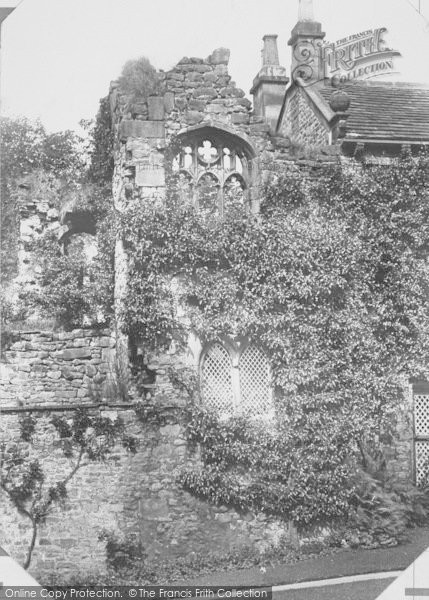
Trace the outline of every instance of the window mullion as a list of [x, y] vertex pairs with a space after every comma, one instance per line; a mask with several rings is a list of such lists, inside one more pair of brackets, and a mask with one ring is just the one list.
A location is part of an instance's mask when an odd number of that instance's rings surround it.
[[240, 379], [238, 363], [237, 364], [233, 364], [232, 369], [232, 388], [233, 392], [234, 410], [234, 414], [241, 414], [240, 395]]

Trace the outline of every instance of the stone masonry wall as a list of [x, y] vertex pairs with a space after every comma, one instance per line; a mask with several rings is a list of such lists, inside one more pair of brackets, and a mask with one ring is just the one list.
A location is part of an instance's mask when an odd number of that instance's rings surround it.
[[[226, 134], [238, 136], [244, 144], [254, 148], [256, 154], [270, 144], [268, 135], [269, 127], [262, 117], [252, 115], [250, 101], [245, 96], [244, 91], [236, 87], [228, 72], [229, 50], [222, 48], [214, 51], [207, 59], [185, 57], [170, 71], [160, 73], [164, 88], [163, 93], [148, 98], [146, 102], [133, 103], [121, 91], [116, 82], [112, 83], [110, 97], [116, 145], [115, 150], [115, 172], [113, 185], [115, 201], [118, 208], [126, 206], [132, 199], [162, 199], [165, 194], [165, 162], [166, 150], [174, 136], [201, 127], [211, 127]], [[251, 188], [257, 181], [258, 159], [254, 160]]]
[[114, 377], [114, 358], [115, 338], [108, 329], [98, 331], [79, 329], [71, 332], [18, 332], [11, 334], [13, 341], [5, 354], [5, 360], [0, 365], [0, 409], [6, 406], [27, 406], [40, 405], [45, 406], [63, 404], [92, 402], [109, 394]]
[[283, 136], [290, 137], [292, 142], [298, 143], [308, 146], [326, 146], [329, 142], [329, 137], [328, 132], [317, 117], [314, 111], [309, 105], [307, 99], [298, 87], [290, 98], [285, 113]]
[[[54, 571], [65, 580], [80, 573], [102, 573], [105, 569], [105, 544], [99, 540], [100, 533], [105, 530], [124, 536], [137, 534], [151, 557], [170, 557], [206, 552], [208, 547], [219, 554], [244, 545], [254, 545], [260, 549], [294, 534], [289, 525], [261, 515], [242, 514], [223, 506], [215, 507], [198, 500], [178, 487], [177, 476], [183, 467], [198, 463], [198, 454], [189, 451], [184, 435], [182, 414], [187, 401], [183, 393], [175, 388], [169, 375], [171, 368], [177, 372], [190, 366], [173, 348], [166, 354], [148, 358], [148, 366], [155, 375], [155, 383], [144, 384], [141, 396], [128, 403], [112, 397], [95, 404], [88, 395], [78, 397], [77, 390], [89, 390], [86, 372], [94, 366], [101, 376], [100, 365], [107, 366], [107, 361], [103, 361], [103, 352], [112, 350], [112, 339], [105, 330], [97, 337], [93, 331], [76, 330], [65, 334], [43, 333], [21, 334], [9, 356], [17, 370], [19, 380], [10, 379], [6, 387], [9, 393], [15, 389], [14, 399], [3, 397], [0, 413], [0, 439], [4, 442], [19, 440], [19, 422], [22, 414], [31, 414], [38, 419], [32, 452], [39, 458], [47, 477], [46, 484], [53, 483], [69, 472], [72, 464], [61, 452], [51, 421], [53, 414], [71, 417], [76, 406], [84, 404], [93, 413], [115, 418], [119, 415], [125, 422], [129, 433], [137, 436], [139, 443], [137, 453], [132, 456], [119, 447], [111, 460], [104, 463], [91, 463], [79, 471], [68, 486], [69, 492], [64, 508], [55, 508], [40, 528], [30, 572], [43, 583]], [[12, 556], [22, 563], [31, 534], [28, 520], [19, 515], [6, 495], [0, 493], [0, 501], [3, 511], [0, 527], [2, 543]], [[151, 424], [139, 419], [134, 410], [143, 405], [156, 406], [161, 425]]]

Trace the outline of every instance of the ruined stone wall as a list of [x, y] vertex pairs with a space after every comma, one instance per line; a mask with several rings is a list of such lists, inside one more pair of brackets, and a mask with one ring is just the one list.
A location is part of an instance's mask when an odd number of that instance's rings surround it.
[[[164, 87], [164, 92], [157, 96], [149, 97], [146, 102], [132, 103], [129, 98], [123, 95], [117, 83], [112, 84], [110, 98], [116, 139], [115, 156], [114, 196], [118, 207], [124, 206], [134, 198], [160, 200], [165, 196], [165, 160], [166, 150], [174, 136], [201, 126], [213, 127], [230, 134], [240, 136], [244, 143], [254, 147], [256, 154], [270, 143], [268, 135], [269, 127], [263, 118], [253, 116], [250, 102], [232, 80], [228, 72], [229, 50], [217, 49], [206, 59], [184, 57], [172, 70], [160, 74]], [[255, 160], [254, 182], [257, 178], [257, 160]]]
[[[170, 368], [187, 368], [173, 349], [166, 354], [150, 358], [150, 367], [156, 375], [156, 384], [147, 384], [143, 390], [144, 402], [156, 404], [161, 424], [152, 424], [138, 418], [135, 411], [139, 404], [125, 403], [117, 399], [97, 405], [87, 401], [86, 406], [92, 413], [115, 418], [119, 416], [126, 422], [127, 432], [138, 437], [139, 443], [136, 455], [128, 454], [120, 447], [111, 460], [104, 463], [92, 463], [80, 470], [70, 484], [64, 511], [56, 507], [41, 527], [30, 572], [42, 582], [51, 573], [60, 573], [64, 578], [81, 573], [102, 573], [105, 569], [105, 544], [98, 538], [103, 529], [124, 536], [136, 533], [151, 557], [161, 556], [165, 558], [210, 551], [222, 553], [244, 545], [255, 545], [261, 549], [267, 545], [277, 543], [281, 536], [290, 536], [290, 526], [262, 515], [242, 514], [223, 506], [215, 507], [198, 500], [179, 488], [176, 477], [182, 468], [198, 461], [198, 455], [188, 449], [184, 435], [182, 412], [187, 398], [174, 387], [168, 373]], [[3, 442], [19, 440], [19, 419], [24, 414], [31, 414], [37, 418], [33, 450], [39, 458], [47, 476], [47, 484], [53, 483], [69, 472], [71, 463], [62, 455], [51, 422], [52, 415], [72, 416], [72, 411], [82, 402], [79, 398], [64, 397], [56, 390], [56, 397], [63, 399], [55, 404], [39, 403], [40, 393], [36, 391], [19, 406], [3, 405], [1, 410], [0, 435]], [[31, 535], [29, 521], [19, 515], [9, 499], [0, 492], [0, 500], [3, 511], [0, 527], [2, 543], [12, 556], [22, 563]], [[81, 330], [70, 333], [62, 348], [49, 347], [50, 352], [61, 354], [59, 360], [79, 374], [75, 382], [81, 382], [82, 366], [92, 365], [89, 353], [105, 349], [105, 345], [73, 345], [74, 340], [95, 340], [94, 336], [85, 338]], [[31, 343], [23, 338], [19, 343], [19, 360], [25, 365], [34, 360], [36, 337], [33, 333]], [[60, 343], [65, 340], [45, 342], [52, 334], [38, 334], [38, 345]], [[20, 377], [34, 384], [36, 371], [23, 370]], [[69, 386], [68, 380], [61, 377], [55, 380], [57, 386]], [[106, 335], [99, 338], [100, 344], [110, 343], [110, 338]]]
[[[107, 331], [85, 337], [85, 330], [66, 333], [68, 340], [55, 339], [52, 333], [23, 334], [15, 344], [14, 357], [25, 368], [19, 372], [19, 382], [9, 381], [13, 389], [27, 390], [28, 394], [16, 394], [14, 402], [3, 396], [0, 414], [0, 438], [3, 442], [19, 440], [19, 420], [23, 414], [31, 414], [38, 419], [33, 448], [47, 476], [47, 484], [53, 483], [70, 471], [70, 463], [61, 453], [51, 422], [53, 415], [70, 417], [78, 405], [84, 404], [91, 413], [125, 420], [128, 433], [137, 436], [139, 445], [135, 456], [118, 447], [111, 460], [104, 463], [91, 463], [80, 471], [68, 486], [69, 492], [64, 509], [55, 508], [40, 529], [30, 572], [43, 583], [48, 574], [57, 573], [66, 579], [79, 574], [102, 573], [105, 569], [105, 544], [98, 538], [103, 531], [113, 532], [120, 536], [137, 535], [151, 557], [166, 558], [210, 551], [225, 553], [236, 547], [252, 545], [260, 549], [278, 542], [280, 538], [296, 539], [295, 533], [288, 523], [269, 518], [262, 514], [243, 514], [223, 506], [217, 507], [196, 499], [178, 486], [177, 477], [182, 468], [198, 463], [198, 454], [187, 447], [184, 432], [183, 411], [189, 399], [175, 386], [171, 371], [178, 375], [193, 363], [198, 354], [198, 348], [188, 358], [172, 348], [165, 354], [147, 357], [148, 367], [154, 375], [154, 382], [142, 384], [139, 394], [130, 403], [113, 396], [97, 405], [88, 398], [63, 396], [59, 390], [62, 385], [65, 391], [81, 390], [87, 368], [93, 366], [100, 371], [102, 352], [111, 349], [112, 340]], [[400, 442], [386, 449], [389, 458], [388, 469], [394, 481], [408, 487], [410, 478], [413, 447], [412, 424], [412, 402], [409, 395], [396, 418]], [[1, 542], [14, 558], [22, 563], [31, 535], [29, 521], [19, 514], [5, 494], [0, 493], [2, 512], [0, 531]], [[53, 366], [40, 374], [32, 368], [28, 371], [25, 367], [39, 360], [47, 360], [46, 353], [56, 356], [58, 373], [67, 368], [65, 374], [78, 373], [77, 377], [70, 380], [62, 375], [53, 380], [49, 373], [55, 372]], [[140, 419], [137, 414], [142, 404], [156, 406], [159, 423], [152, 423]], [[56, 388], [55, 395], [40, 403], [41, 392], [37, 390], [38, 380]], [[69, 387], [74, 380], [76, 387]]]
[[18, 332], [10, 334], [12, 341], [9, 348], [4, 354], [4, 360], [0, 364], [0, 407], [31, 406], [67, 405], [72, 401], [78, 403], [89, 403], [109, 395], [114, 384], [114, 357], [115, 339], [109, 330], [91, 330], [80, 329], [69, 332]]
[[33, 260], [29, 244], [39, 237], [45, 230], [51, 230], [57, 234], [59, 240], [62, 229], [59, 219], [59, 198], [61, 194], [61, 182], [49, 174], [42, 171], [37, 171], [22, 179], [16, 191], [16, 203], [19, 216], [19, 265], [17, 282], [24, 285], [33, 284], [34, 280]]

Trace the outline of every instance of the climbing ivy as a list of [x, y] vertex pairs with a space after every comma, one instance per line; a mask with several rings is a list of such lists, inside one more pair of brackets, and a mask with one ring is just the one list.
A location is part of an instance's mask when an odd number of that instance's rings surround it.
[[90, 147], [89, 152], [90, 158], [90, 162], [87, 175], [89, 181], [103, 187], [106, 186], [111, 187], [114, 167], [113, 150], [113, 146], [114, 136], [113, 131], [109, 97], [107, 96], [100, 100], [98, 112], [94, 122], [81, 122], [90, 134]]
[[[194, 437], [202, 446], [204, 468], [184, 473], [181, 482], [189, 491], [211, 500], [289, 517], [300, 525], [346, 515], [353, 504], [356, 464], [369, 468], [395, 434], [395, 420], [407, 378], [427, 375], [426, 359], [429, 339], [428, 284], [429, 171], [427, 155], [402, 157], [388, 166], [341, 165], [320, 171], [318, 178], [304, 177], [298, 171], [281, 175], [267, 182], [258, 219], [237, 207], [222, 220], [208, 222], [177, 193], [170, 193], [165, 205], [141, 204], [126, 211], [121, 225], [130, 260], [128, 290], [124, 310], [127, 329], [150, 347], [168, 346], [172, 339], [185, 341], [186, 327], [191, 325], [203, 341], [245, 335], [257, 341], [271, 359], [280, 435], [274, 434], [271, 442], [286, 459], [279, 472], [272, 452], [266, 468], [250, 463], [250, 455], [267, 450], [252, 424], [211, 426], [215, 444], [200, 420], [191, 419]], [[176, 317], [178, 304], [187, 309], [188, 325]], [[241, 469], [252, 465], [252, 477], [236, 478]], [[237, 435], [239, 448], [230, 442]], [[180, 284], [171, 286], [173, 276]], [[235, 461], [235, 472], [228, 461]], [[231, 443], [235, 453], [227, 451]]]
[[352, 430], [339, 432], [335, 424], [324, 418], [319, 420], [320, 429], [295, 430], [286, 420], [277, 424], [250, 422], [242, 418], [234, 418], [226, 422], [220, 422], [215, 414], [196, 406], [190, 412], [187, 428], [188, 440], [192, 448], [199, 448], [203, 468], [184, 469], [178, 479], [185, 489], [216, 504], [233, 506], [242, 511], [264, 512], [269, 515], [293, 520], [299, 527], [348, 515], [354, 500], [355, 487], [350, 483], [353, 478], [354, 467], [347, 459]]
[[17, 192], [19, 185], [36, 185], [38, 194], [43, 193], [48, 198], [52, 197], [53, 191], [61, 188], [62, 192], [66, 187], [75, 188], [81, 180], [85, 167], [84, 152], [80, 151], [83, 142], [82, 138], [72, 131], [66, 131], [48, 134], [40, 122], [21, 117], [13, 118], [3, 116], [0, 120], [0, 146], [2, 173], [0, 187], [2, 203], [1, 218], [0, 255], [2, 267], [0, 277], [3, 286], [9, 283], [17, 275], [18, 257], [19, 221]]

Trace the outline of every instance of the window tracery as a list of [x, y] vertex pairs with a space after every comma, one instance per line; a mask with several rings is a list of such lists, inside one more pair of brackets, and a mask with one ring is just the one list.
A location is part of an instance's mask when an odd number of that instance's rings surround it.
[[173, 171], [177, 176], [179, 196], [183, 202], [190, 202], [201, 211], [206, 219], [216, 219], [224, 216], [226, 210], [236, 207], [247, 206], [251, 164], [250, 159], [241, 145], [239, 140], [234, 140], [232, 135], [227, 139], [219, 133], [213, 132], [203, 134], [192, 134], [183, 141], [181, 151], [173, 160]]

